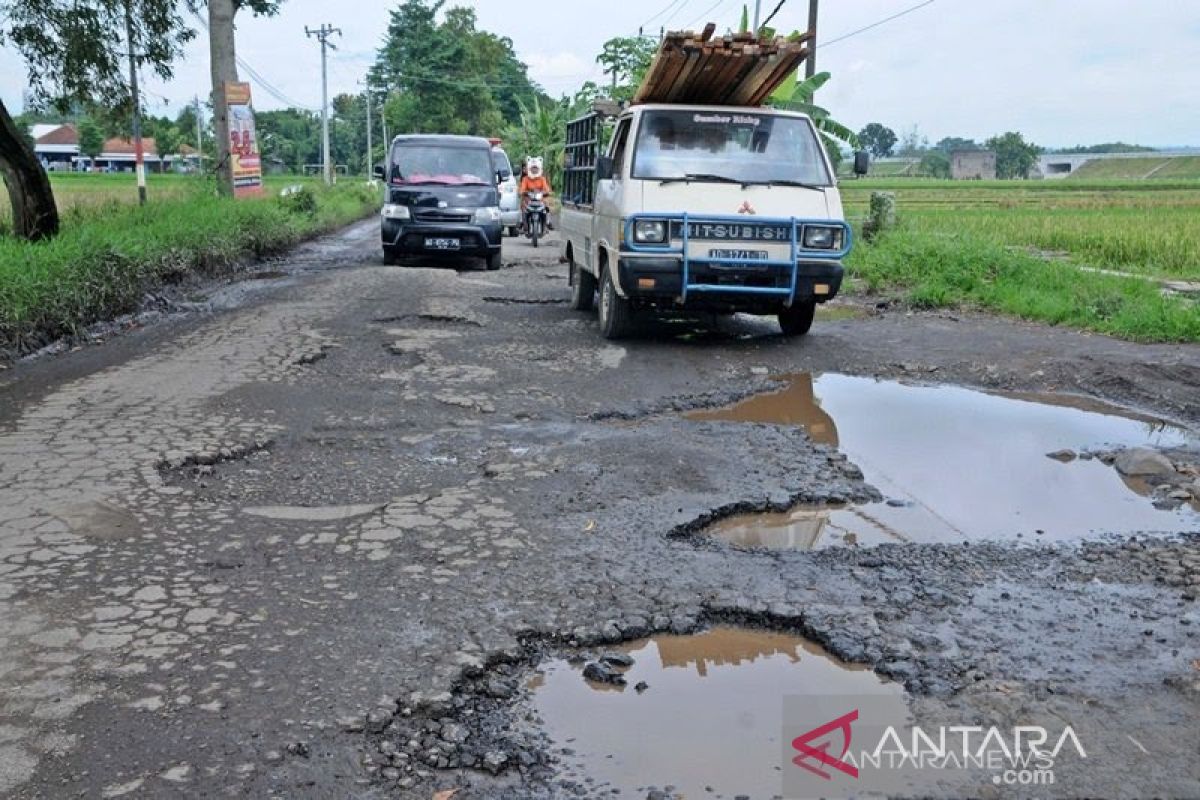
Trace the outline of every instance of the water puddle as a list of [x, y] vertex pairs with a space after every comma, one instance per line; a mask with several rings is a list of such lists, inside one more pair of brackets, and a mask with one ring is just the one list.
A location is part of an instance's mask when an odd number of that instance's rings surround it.
[[358, 504], [354, 505], [330, 506], [263, 506], [242, 508], [242, 514], [279, 520], [302, 521], [332, 521], [348, 519], [373, 513], [383, 508], [385, 504]]
[[719, 627], [690, 636], [661, 635], [613, 648], [614, 653], [631, 657], [633, 665], [608, 668], [625, 680], [623, 685], [586, 680], [583, 665], [557, 659], [541, 666], [529, 685], [533, 705], [557, 749], [567, 748], [562, 760], [567, 776], [575, 780], [589, 778], [627, 796], [644, 797], [647, 787], [671, 787], [685, 798], [752, 796], [776, 797], [781, 789], [783, 708], [786, 696], [807, 694], [904, 696], [902, 686], [882, 680], [868, 668], [842, 663], [804, 639], [786, 634], [730, 627]]
[[[737, 545], [789, 549], [901, 541], [952, 542], [972, 539], [1069, 540], [1100, 534], [1144, 532], [1175, 533], [1200, 529], [1200, 510], [1195, 503], [1172, 510], [1157, 509], [1150, 499], [1154, 483], [1124, 477], [1097, 458], [1073, 458], [1071, 454], [1138, 446], [1171, 447], [1200, 444], [1193, 434], [1162, 421], [1088, 399], [1062, 395], [990, 394], [949, 386], [919, 386], [832, 374], [789, 376], [785, 389], [749, 398], [728, 408], [690, 412], [690, 419], [801, 425], [815, 441], [840, 448], [888, 501], [851, 507], [800, 507], [786, 514], [748, 515], [725, 520], [710, 529], [717, 536]], [[1046, 457], [1055, 451], [1072, 451], [1059, 459]]]

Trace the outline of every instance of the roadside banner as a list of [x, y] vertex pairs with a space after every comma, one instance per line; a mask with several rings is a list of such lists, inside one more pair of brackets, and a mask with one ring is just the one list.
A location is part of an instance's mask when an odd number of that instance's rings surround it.
[[249, 83], [227, 82], [225, 86], [225, 96], [229, 123], [230, 153], [234, 191], [235, 197], [257, 196], [263, 193], [261, 162], [251, 102], [251, 88]]

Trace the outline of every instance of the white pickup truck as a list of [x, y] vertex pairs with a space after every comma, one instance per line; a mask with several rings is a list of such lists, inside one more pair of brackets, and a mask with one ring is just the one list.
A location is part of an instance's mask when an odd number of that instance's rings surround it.
[[[851, 248], [851, 229], [845, 222], [835, 174], [812, 121], [801, 113], [767, 108], [646, 103], [620, 111], [606, 151], [600, 147], [605, 119], [595, 112], [568, 124], [561, 222], [574, 310], [591, 310], [598, 294], [601, 335], [611, 339], [628, 335], [636, 311], [696, 310], [776, 315], [785, 336], [801, 336], [811, 328], [816, 305], [836, 296], [843, 277], [842, 260]], [[866, 153], [855, 155], [855, 171], [866, 172]]]

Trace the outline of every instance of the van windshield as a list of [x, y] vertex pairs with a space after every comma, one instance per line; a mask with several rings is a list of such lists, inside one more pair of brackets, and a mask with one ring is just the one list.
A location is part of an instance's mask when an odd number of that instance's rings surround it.
[[392, 184], [463, 185], [474, 184], [491, 185], [493, 172], [489, 150], [483, 148], [444, 146], [435, 144], [417, 143], [408, 144], [400, 143], [393, 149], [390, 180]]
[[831, 182], [816, 135], [810, 123], [801, 118], [746, 112], [661, 110], [645, 112], [641, 120], [635, 149], [632, 176], [639, 179], [684, 180], [762, 184], [777, 182], [830, 186]]

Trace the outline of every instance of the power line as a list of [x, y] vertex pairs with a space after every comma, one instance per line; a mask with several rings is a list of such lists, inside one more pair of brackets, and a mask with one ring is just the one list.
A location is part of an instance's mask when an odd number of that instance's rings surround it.
[[[315, 113], [317, 109], [299, 103], [290, 98], [261, 76], [249, 63], [239, 56], [235, 56], [236, 62], [251, 78], [262, 89], [284, 105]], [[193, 10], [192, 14], [206, 31], [208, 30], [208, 23], [200, 14]]]
[[696, 19], [686, 25], [684, 29], [692, 29], [699, 22], [703, 20], [719, 6], [725, 6], [730, 0], [716, 0], [718, 1], [701, 13]]
[[838, 37], [833, 38], [826, 42], [821, 43], [821, 48], [826, 48], [834, 44], [862, 33], [904, 16], [932, 4], [936, 0], [924, 0], [926, 1], [871, 24]]
[[[644, 22], [641, 27], [643, 28], [651, 22], [661, 17], [673, 8], [681, 3], [685, 5], [688, 0], [672, 0], [669, 4]], [[676, 14], [680, 9], [676, 9]]]

